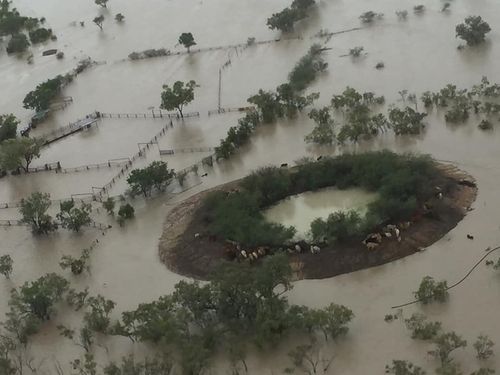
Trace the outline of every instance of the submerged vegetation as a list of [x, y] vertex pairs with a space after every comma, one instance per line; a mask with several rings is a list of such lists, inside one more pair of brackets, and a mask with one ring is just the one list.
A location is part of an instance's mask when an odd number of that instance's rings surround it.
[[267, 24], [270, 29], [277, 29], [283, 32], [290, 32], [294, 30], [294, 24], [299, 21], [303, 19], [307, 18], [309, 9], [315, 5], [315, 0], [293, 0], [291, 6], [284, 9], [280, 13], [275, 13], [267, 20]]
[[322, 48], [318, 45], [313, 45], [305, 56], [301, 58], [289, 75], [289, 82], [283, 84], [277, 87], [276, 92], [259, 90], [259, 93], [249, 98], [248, 102], [256, 106], [256, 111], [249, 111], [244, 118], [240, 119], [237, 127], [231, 127], [228, 132], [226, 139], [221, 140], [219, 145], [215, 150], [215, 156], [216, 160], [223, 159], [227, 159], [249, 140], [250, 136], [259, 125], [273, 122], [277, 119], [285, 117], [292, 117], [299, 111], [312, 104], [313, 101], [319, 97], [319, 94], [314, 93], [307, 96], [302, 96], [301, 93], [316, 77], [320, 73], [326, 70], [327, 65], [321, 56]]
[[434, 192], [429, 186], [429, 181], [437, 174], [432, 162], [428, 157], [399, 155], [386, 151], [356, 155], [344, 155], [334, 158], [324, 158], [320, 161], [302, 164], [292, 170], [271, 167], [260, 169], [244, 179], [241, 183], [242, 190], [229, 194], [220, 191], [210, 194], [200, 211], [208, 225], [208, 231], [212, 234], [237, 242], [245, 246], [281, 246], [292, 238], [295, 232], [293, 228], [286, 228], [281, 225], [266, 222], [261, 212], [265, 208], [290, 195], [331, 186], [341, 189], [359, 187], [378, 193], [379, 198], [371, 204], [365, 219], [354, 213], [337, 213], [330, 216], [326, 221], [319, 219], [312, 224], [313, 241], [333, 243], [365, 234], [374, 227], [386, 221], [408, 219]]

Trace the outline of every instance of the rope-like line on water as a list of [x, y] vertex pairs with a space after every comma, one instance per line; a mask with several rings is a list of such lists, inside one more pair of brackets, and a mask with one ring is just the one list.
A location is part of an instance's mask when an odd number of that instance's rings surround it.
[[[485, 259], [492, 253], [500, 249], [500, 245], [488, 251], [480, 260], [475, 263], [473, 267], [469, 270], [465, 276], [457, 282], [450, 286], [446, 288], [447, 291], [457, 286], [466, 280], [471, 274], [483, 261]], [[418, 299], [399, 305], [390, 307], [393, 309], [404, 307], [420, 302], [423, 299]]]

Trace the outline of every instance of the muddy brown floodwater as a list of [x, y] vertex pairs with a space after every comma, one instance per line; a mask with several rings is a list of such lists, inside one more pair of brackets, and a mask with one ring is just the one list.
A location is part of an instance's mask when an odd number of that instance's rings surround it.
[[[147, 112], [151, 106], [158, 108], [161, 85], [179, 80], [195, 79], [200, 85], [188, 110], [199, 111], [202, 117], [179, 123], [158, 142], [166, 147], [213, 146], [237, 120], [235, 115], [207, 116], [207, 111], [217, 107], [218, 70], [230, 58], [232, 64], [222, 71], [222, 106], [231, 107], [244, 105], [247, 97], [261, 88], [269, 90], [284, 82], [288, 72], [316, 39], [312, 36], [322, 29], [335, 31], [359, 26], [358, 15], [369, 10], [385, 14], [384, 19], [365, 29], [335, 36], [327, 43], [329, 71], [316, 80], [307, 92], [322, 92], [317, 106], [328, 103], [331, 96], [348, 86], [385, 95], [388, 103], [399, 100], [398, 91], [406, 89], [410, 92], [434, 91], [451, 82], [465, 88], [477, 83], [484, 74], [493, 82], [500, 82], [498, 63], [500, 59], [500, 3], [496, 0], [452, 0], [449, 12], [441, 12], [442, 1], [422, 0], [427, 9], [420, 17], [412, 13], [414, 2], [407, 0], [318, 0], [318, 9], [296, 29], [302, 39], [260, 45], [245, 49], [221, 50], [135, 62], [121, 61], [132, 51], [164, 47], [174, 50], [179, 32], [192, 31], [200, 47], [243, 43], [252, 36], [261, 41], [279, 37], [280, 33], [266, 29], [265, 18], [289, 5], [290, 1], [172, 0], [110, 0], [108, 9], [100, 9], [90, 0], [13, 0], [22, 14], [46, 18], [59, 40], [33, 47], [34, 65], [29, 65], [22, 59], [0, 52], [1, 113], [13, 112], [25, 121], [31, 113], [21, 107], [24, 95], [42, 81], [73, 69], [79, 59], [88, 56], [102, 63], [85, 72], [63, 91], [74, 102], [37, 128], [37, 134], [52, 131], [95, 110], [106, 112]], [[500, 244], [500, 201], [497, 196], [500, 179], [500, 130], [497, 121], [491, 133], [478, 130], [476, 117], [459, 126], [447, 126], [440, 111], [432, 111], [426, 119], [428, 127], [422, 136], [394, 138], [390, 133], [352, 147], [319, 148], [307, 146], [302, 139], [314, 126], [305, 115], [259, 129], [248, 146], [232, 159], [209, 168], [207, 178], [188, 177], [195, 187], [181, 194], [170, 194], [147, 200], [135, 199], [136, 218], [122, 229], [116, 226], [104, 234], [90, 229], [77, 236], [63, 231], [45, 238], [34, 238], [25, 227], [0, 228], [0, 254], [10, 253], [15, 261], [12, 281], [0, 281], [0, 315], [6, 313], [10, 288], [49, 272], [59, 272], [58, 262], [61, 254], [75, 254], [98, 238], [99, 244], [92, 256], [92, 275], [71, 279], [76, 288], [89, 287], [92, 294], [99, 293], [118, 302], [115, 315], [170, 292], [182, 277], [166, 269], [158, 260], [157, 248], [164, 218], [174, 204], [198, 192], [247, 175], [252, 169], [271, 164], [290, 163], [302, 157], [383, 149], [431, 154], [435, 158], [450, 161], [476, 178], [479, 190], [473, 209], [458, 226], [424, 252], [379, 267], [327, 279], [298, 281], [289, 295], [291, 302], [319, 308], [333, 302], [347, 305], [357, 314], [345, 339], [324, 349], [336, 353], [330, 374], [381, 374], [392, 359], [409, 359], [429, 370], [438, 365], [426, 355], [430, 344], [412, 341], [400, 320], [388, 325], [383, 319], [393, 305], [408, 301], [424, 275], [455, 282], [484, 254], [484, 249]], [[460, 332], [471, 344], [479, 333], [486, 333], [499, 344], [500, 275], [481, 265], [465, 282], [451, 292], [450, 300], [444, 305], [412, 306], [402, 310], [405, 318], [415, 311], [425, 312], [431, 319], [442, 321], [445, 329]], [[137, 151], [137, 144], [151, 138], [164, 123], [160, 121], [103, 121], [96, 129], [69, 137], [48, 147], [36, 163], [59, 161], [70, 166], [104, 162], [108, 159], [128, 157]], [[18, 200], [35, 190], [47, 191], [58, 198], [85, 192], [108, 183], [110, 170], [63, 175], [45, 174], [0, 179], [0, 202]], [[42, 373], [52, 373], [55, 360], [64, 365], [81, 354], [79, 348], [61, 338], [54, 326], [61, 323], [77, 328], [82, 316], [62, 309], [33, 339], [29, 349]], [[493, 28], [485, 45], [458, 52], [454, 29], [467, 15], [482, 15]], [[290, 340], [271, 354], [251, 352], [248, 362], [250, 374], [278, 373], [289, 364], [285, 353], [299, 341]], [[128, 353], [141, 353], [145, 350], [122, 338], [100, 338], [99, 343], [108, 347], [110, 357], [116, 359]], [[470, 349], [454, 354], [466, 373], [472, 372], [478, 365]], [[355, 61], [341, 56], [354, 46], [364, 46], [367, 55]], [[176, 156], [162, 159], [182, 169], [195, 156]], [[43, 49], [58, 48], [66, 53], [63, 61], [41, 56]], [[102, 32], [90, 21], [101, 12], [106, 18]], [[213, 362], [214, 372], [224, 373], [228, 363], [222, 358]], [[153, 148], [135, 167], [161, 157]], [[409, 11], [408, 21], [399, 22], [393, 12], [401, 8]], [[18, 218], [17, 209], [1, 209], [0, 218]], [[123, 179], [113, 187], [112, 195], [122, 194], [126, 186]], [[118, 11], [127, 16], [122, 26], [111, 20]], [[500, 369], [499, 354], [488, 362], [491, 367]], [[96, 353], [101, 362], [107, 353], [99, 346]], [[378, 61], [386, 63], [383, 70], [373, 69]], [[95, 220], [111, 220], [100, 213]], [[474, 234], [474, 241], [467, 240], [466, 234]]]

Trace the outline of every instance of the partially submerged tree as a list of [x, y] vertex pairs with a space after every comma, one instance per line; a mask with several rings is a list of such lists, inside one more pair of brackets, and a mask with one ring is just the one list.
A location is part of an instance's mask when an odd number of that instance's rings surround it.
[[107, 4], [109, 0], [95, 0], [95, 4], [96, 4], [104, 8], [107, 8]]
[[178, 43], [182, 45], [187, 49], [188, 53], [190, 52], [190, 47], [191, 47], [197, 44], [196, 43], [192, 34], [193, 33], [183, 33], [179, 36]]
[[135, 214], [135, 208], [128, 203], [127, 204], [121, 205], [118, 212], [118, 222], [121, 226], [126, 222], [124, 221], [129, 220], [133, 218]]
[[69, 200], [60, 203], [60, 212], [56, 216], [60, 222], [62, 227], [77, 232], [84, 226], [88, 226], [92, 221], [90, 215], [92, 208], [91, 204], [82, 202], [80, 207], [75, 207], [75, 200]]
[[392, 366], [386, 365], [385, 372], [390, 374], [399, 375], [424, 375], [427, 373], [423, 369], [419, 367], [408, 361], [402, 360], [392, 360]]
[[284, 373], [293, 373], [296, 369], [301, 371], [305, 374], [311, 375], [316, 374], [327, 374], [330, 367], [334, 359], [334, 355], [325, 356], [315, 340], [311, 340], [311, 343], [303, 345], [299, 345], [294, 349], [288, 353], [288, 355], [294, 367], [285, 369]]
[[20, 53], [26, 51], [30, 44], [25, 34], [20, 33], [18, 34], [14, 34], [9, 41], [9, 42], [6, 48], [8, 54], [15, 53]]
[[440, 302], [445, 302], [448, 297], [447, 284], [446, 280], [438, 282], [436, 282], [431, 276], [427, 276], [423, 278], [418, 290], [414, 292], [415, 298], [424, 304], [427, 304], [435, 301]]
[[90, 267], [88, 263], [90, 259], [90, 250], [85, 248], [79, 258], [75, 258], [70, 255], [66, 255], [62, 256], [61, 260], [59, 263], [60, 267], [64, 270], [69, 268], [74, 275], [79, 275], [86, 271], [90, 274]]
[[93, 19], [93, 23], [97, 25], [100, 29], [101, 30], [103, 30], [103, 23], [105, 19], [106, 18], [102, 15], [98, 16]]
[[0, 115], [0, 143], [8, 139], [16, 138], [17, 132], [17, 127], [20, 122], [12, 113], [8, 115]]
[[13, 170], [21, 168], [26, 172], [29, 172], [29, 167], [34, 159], [40, 157], [40, 150], [44, 143], [44, 140], [35, 138], [21, 137], [6, 140], [0, 144], [0, 167], [6, 170]]
[[107, 212], [110, 215], [114, 215], [115, 203], [114, 199], [112, 197], [108, 197], [108, 198], [106, 201], [102, 202], [103, 207]]
[[21, 203], [20, 212], [22, 216], [21, 222], [30, 225], [33, 231], [38, 234], [46, 234], [56, 229], [57, 227], [53, 222], [51, 216], [46, 213], [51, 204], [50, 195], [38, 192], [34, 192], [29, 198], [22, 198]]
[[84, 316], [84, 322], [86, 327], [92, 331], [105, 334], [108, 330], [111, 321], [110, 318], [110, 314], [116, 305], [116, 303], [111, 300], [105, 299], [102, 295], [98, 295], [95, 297], [88, 297], [87, 302], [89, 309]]
[[163, 90], [164, 90], [161, 94], [161, 104], [160, 108], [168, 110], [172, 110], [176, 109], [179, 113], [180, 117], [183, 118], [183, 107], [188, 104], [194, 100], [194, 90], [197, 86], [195, 81], [193, 79], [187, 83], [185, 83], [177, 80], [171, 88], [167, 85], [163, 85]]
[[466, 17], [464, 22], [456, 26], [456, 36], [464, 40], [470, 46], [477, 45], [484, 42], [486, 34], [490, 32], [491, 28], [488, 23], [483, 20], [480, 16], [470, 16]]
[[54, 273], [50, 273], [32, 282], [26, 282], [20, 289], [12, 289], [10, 305], [15, 305], [26, 313], [32, 314], [42, 321], [49, 320], [54, 311], [54, 305], [62, 299], [64, 294], [68, 289], [69, 283], [66, 279]]
[[32, 91], [27, 94], [23, 101], [23, 106], [28, 109], [32, 109], [38, 112], [48, 109], [52, 100], [59, 94], [62, 88], [66, 81], [65, 77], [59, 75], [54, 78], [46, 81], [40, 84]]
[[309, 117], [315, 121], [317, 125], [310, 134], [305, 137], [305, 141], [308, 143], [314, 143], [320, 145], [332, 145], [335, 139], [335, 123], [331, 115], [330, 111], [328, 107], [325, 107], [319, 110], [314, 109], [309, 113]]
[[13, 269], [13, 261], [10, 255], [6, 255], [0, 256], [0, 274], [1, 274], [8, 279], [9, 279]]
[[117, 13], [115, 16], [115, 20], [120, 23], [124, 21], [125, 17], [122, 13]]
[[446, 333], [443, 333], [436, 338], [434, 342], [436, 348], [428, 353], [437, 359], [441, 361], [441, 366], [444, 366], [452, 362], [452, 358], [450, 358], [450, 354], [457, 349], [461, 348], [465, 348], [467, 345], [467, 341], [460, 336], [454, 332], [450, 332]]
[[494, 353], [492, 348], [495, 345], [493, 341], [486, 335], [479, 335], [477, 339], [474, 343], [473, 346], [476, 351], [476, 357], [481, 360], [486, 360], [491, 357]]
[[434, 322], [429, 322], [423, 314], [415, 313], [408, 319], [405, 319], [405, 323], [407, 328], [412, 331], [412, 339], [429, 340], [434, 339], [438, 335], [441, 330], [441, 323], [436, 321]]
[[167, 163], [160, 161], [155, 161], [145, 168], [132, 170], [127, 180], [128, 183], [133, 193], [136, 194], [142, 193], [146, 197], [150, 196], [153, 189], [154, 188], [160, 191], [164, 191], [167, 186], [175, 175], [174, 169], [168, 169]]

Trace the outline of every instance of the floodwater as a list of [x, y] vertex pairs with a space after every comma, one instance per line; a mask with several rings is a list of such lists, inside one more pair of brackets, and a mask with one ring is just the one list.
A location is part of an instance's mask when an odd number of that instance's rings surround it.
[[311, 222], [318, 218], [326, 219], [331, 214], [335, 212], [346, 212], [350, 210], [354, 210], [363, 216], [366, 214], [368, 204], [372, 202], [376, 199], [376, 194], [368, 192], [362, 189], [351, 189], [341, 190], [334, 188], [327, 188], [312, 192], [307, 192], [289, 197], [281, 201], [264, 211], [265, 218], [269, 221], [282, 224], [286, 226], [293, 226], [297, 231], [296, 238], [306, 238], [309, 231]]
[[[158, 108], [161, 85], [194, 78], [200, 86], [186, 111], [200, 111], [200, 118], [179, 121], [157, 142], [161, 148], [212, 147], [236, 121], [237, 115], [207, 116], [207, 111], [217, 108], [218, 70], [231, 58], [231, 64], [222, 71], [222, 107], [244, 106], [247, 97], [261, 88], [270, 90], [286, 80], [287, 73], [316, 39], [312, 36], [321, 29], [336, 31], [360, 26], [357, 17], [369, 9], [386, 15], [384, 19], [365, 29], [334, 36], [326, 45], [329, 71], [314, 82], [307, 92], [322, 92], [317, 106], [328, 103], [330, 96], [348, 86], [385, 95], [388, 103], [400, 104], [398, 91], [420, 92], [439, 89], [449, 82], [468, 88], [486, 74], [492, 82], [500, 82], [498, 63], [500, 59], [500, 5], [497, 0], [453, 0], [449, 12], [440, 12], [443, 1], [420, 0], [428, 9], [418, 17], [411, 12], [415, 3], [407, 0], [320, 0], [316, 11], [297, 28], [303, 39], [258, 45], [247, 48], [220, 50], [133, 62], [121, 61], [132, 51], [164, 47], [180, 50], [175, 44], [180, 32], [192, 31], [200, 47], [244, 43], [251, 35], [263, 41], [279, 37], [279, 33], [265, 28], [266, 17], [290, 4], [288, 0], [168, 0], [110, 0], [108, 10], [97, 7], [91, 0], [13, 0], [23, 15], [45, 17], [59, 39], [33, 48], [35, 64], [0, 53], [0, 82], [2, 113], [13, 112], [24, 120], [31, 114], [21, 106], [25, 94], [46, 79], [73, 69], [79, 59], [88, 56], [102, 63], [81, 74], [63, 93], [75, 101], [36, 129], [42, 135], [96, 110], [107, 112], [148, 112], [150, 107]], [[115, 226], [104, 234], [91, 229], [77, 235], [62, 231], [46, 238], [35, 238], [23, 227], [0, 228], [0, 253], [10, 253], [15, 260], [12, 281], [0, 281], [0, 314], [6, 313], [10, 288], [54, 270], [59, 272], [58, 262], [62, 254], [76, 254], [96, 239], [100, 241], [92, 256], [92, 275], [71, 279], [74, 288], [89, 286], [91, 293], [99, 293], [117, 302], [116, 314], [170, 292], [181, 277], [169, 271], [158, 261], [157, 246], [164, 218], [172, 204], [200, 191], [244, 176], [259, 166], [293, 162], [303, 157], [381, 149], [432, 154], [435, 158], [452, 161], [475, 177], [480, 191], [473, 209], [458, 226], [426, 251], [386, 265], [325, 280], [298, 281], [289, 295], [291, 302], [319, 308], [333, 302], [348, 305], [357, 315], [346, 338], [324, 348], [336, 357], [329, 374], [381, 374], [392, 359], [409, 359], [431, 371], [438, 364], [426, 354], [431, 345], [413, 341], [401, 322], [385, 323], [383, 317], [396, 305], [410, 300], [422, 277], [428, 275], [453, 283], [461, 278], [484, 253], [484, 249], [500, 244], [500, 201], [497, 196], [500, 177], [500, 128], [485, 133], [477, 129], [478, 117], [461, 126], [447, 126], [440, 111], [432, 111], [427, 118], [428, 128], [422, 136], [394, 138], [390, 133], [352, 147], [319, 148], [306, 145], [302, 139], [314, 127], [306, 115], [260, 128], [247, 146], [230, 161], [218, 163], [213, 168], [199, 167], [208, 177], [188, 177], [194, 188], [180, 194], [168, 194], [148, 200], [135, 199], [136, 218], [123, 228]], [[485, 333], [500, 344], [500, 329], [497, 323], [500, 306], [500, 275], [481, 264], [464, 283], [452, 290], [448, 303], [426, 307], [412, 306], [402, 310], [405, 317], [418, 310], [463, 335], [471, 345], [478, 333]], [[104, 120], [88, 132], [74, 135], [47, 147], [34, 165], [57, 161], [68, 167], [104, 162], [116, 158], [133, 157], [139, 143], [150, 140], [167, 121]], [[50, 172], [0, 179], [0, 202], [17, 200], [36, 190], [41, 189], [59, 198], [87, 192], [110, 181], [110, 169], [61, 175]], [[52, 373], [55, 360], [64, 365], [81, 354], [78, 347], [59, 337], [55, 325], [62, 323], [77, 328], [82, 316], [62, 310], [34, 339], [30, 351], [42, 373]], [[493, 28], [484, 46], [458, 51], [453, 28], [468, 15], [482, 15]], [[286, 352], [300, 341], [290, 340], [271, 354], [253, 352], [248, 361], [250, 374], [279, 373], [288, 365]], [[101, 339], [111, 358], [144, 351], [123, 338]], [[470, 347], [466, 350], [453, 353], [468, 374], [479, 366]], [[161, 156], [177, 168], [182, 168], [204, 154]], [[135, 168], [161, 157], [155, 144], [144, 158], [135, 160]], [[67, 54], [64, 60], [40, 56], [43, 49], [58, 48]], [[357, 60], [342, 56], [355, 46], [364, 46], [367, 55]], [[102, 32], [90, 21], [102, 12], [107, 19]], [[399, 9], [409, 9], [408, 21], [400, 22], [393, 13]], [[0, 210], [2, 219], [18, 218], [17, 209]], [[122, 194], [126, 186], [123, 176], [112, 190], [112, 195]], [[119, 26], [111, 18], [120, 11], [127, 17], [124, 24]], [[488, 366], [500, 369], [500, 354], [489, 361]], [[115, 223], [100, 211], [94, 220]], [[107, 351], [96, 346], [96, 355], [102, 360]], [[213, 366], [224, 369], [226, 362], [218, 359]], [[373, 69], [378, 61], [385, 62], [384, 70]], [[84, 28], [71, 22], [85, 20]], [[467, 241], [466, 234], [474, 234], [474, 241]]]

